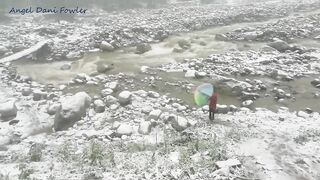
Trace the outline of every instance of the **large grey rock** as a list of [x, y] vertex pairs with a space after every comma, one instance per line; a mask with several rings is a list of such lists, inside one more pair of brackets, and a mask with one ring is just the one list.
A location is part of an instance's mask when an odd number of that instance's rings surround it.
[[181, 47], [183, 49], [187, 49], [191, 48], [191, 44], [186, 40], [182, 39], [183, 40], [179, 40], [178, 43], [179, 47]]
[[30, 96], [28, 95], [32, 94], [32, 89], [29, 87], [25, 87], [23, 88], [22, 88], [21, 92], [23, 96]]
[[80, 92], [72, 96], [66, 98], [61, 101], [61, 106], [59, 110], [57, 112], [54, 121], [54, 129], [57, 131], [61, 130], [65, 130], [70, 127], [74, 125], [75, 122], [79, 121], [82, 117], [86, 115], [86, 110], [90, 105], [91, 99], [89, 95], [84, 92]]
[[43, 99], [46, 99], [47, 97], [47, 93], [42, 91], [38, 89], [37, 89], [33, 91], [33, 100], [35, 101], [39, 101]]
[[0, 118], [2, 119], [6, 118], [15, 117], [17, 114], [18, 110], [15, 103], [16, 103], [16, 100], [9, 100], [0, 104]]
[[118, 95], [119, 103], [122, 105], [126, 105], [131, 103], [132, 99], [132, 93], [128, 91], [123, 91]]
[[109, 65], [103, 62], [98, 62], [97, 64], [97, 68], [96, 69], [98, 73], [106, 73], [108, 71], [112, 70], [114, 68], [114, 64], [111, 64]]
[[274, 41], [268, 44], [268, 46], [269, 46], [279, 51], [280, 52], [285, 52], [287, 50], [291, 50], [291, 46], [286, 42], [279, 39], [275, 39]]
[[320, 79], [315, 79], [311, 81], [311, 84], [314, 86], [316, 86], [320, 84]]
[[114, 47], [109, 43], [105, 41], [102, 41], [100, 45], [100, 49], [104, 51], [113, 51], [114, 49]]
[[138, 54], [142, 54], [151, 50], [152, 49], [151, 45], [150, 45], [146, 43], [140, 43], [142, 44], [138, 44], [136, 47], [136, 53]]

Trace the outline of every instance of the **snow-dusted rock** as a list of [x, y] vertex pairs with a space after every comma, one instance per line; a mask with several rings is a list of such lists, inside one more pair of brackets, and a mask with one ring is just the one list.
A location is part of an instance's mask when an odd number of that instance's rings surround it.
[[298, 117], [307, 118], [310, 116], [309, 114], [303, 111], [298, 111], [297, 114]]
[[105, 111], [105, 104], [102, 100], [98, 99], [99, 100], [95, 100], [93, 104], [94, 104], [94, 109], [96, 113], [101, 113]]
[[117, 129], [116, 131], [117, 135], [121, 136], [124, 135], [130, 136], [133, 132], [133, 129], [130, 125], [126, 124], [122, 123], [124, 124], [120, 124], [120, 125]]
[[89, 95], [84, 92], [80, 92], [70, 97], [68, 97], [62, 100], [60, 109], [57, 111], [54, 122], [54, 127], [55, 131], [64, 130], [72, 126], [75, 122], [80, 120], [86, 113], [86, 109], [90, 106], [91, 99]]
[[14, 117], [17, 115], [18, 110], [16, 106], [16, 100], [8, 100], [8, 101], [1, 103], [0, 104], [0, 117], [1, 119], [5, 118]]
[[290, 45], [286, 42], [279, 39], [275, 39], [274, 42], [269, 43], [268, 45], [273, 48], [279, 51], [279, 52], [283, 52], [287, 50], [291, 50], [291, 49]]
[[195, 72], [195, 77], [198, 78], [202, 78], [206, 76], [208, 74], [205, 72]]
[[196, 70], [187, 70], [186, 74], [185, 72], [185, 77], [192, 78], [196, 77]]
[[150, 121], [142, 121], [139, 126], [138, 132], [141, 134], [144, 134], [145, 135], [150, 133], [151, 132], [152, 124]]
[[223, 105], [217, 104], [217, 108], [216, 109], [217, 113], [220, 113], [225, 114], [229, 112], [229, 107], [227, 105]]
[[113, 90], [116, 90], [118, 86], [118, 82], [116, 81], [112, 81], [114, 82], [109, 82], [105, 84], [105, 87]]
[[105, 41], [102, 41], [100, 45], [100, 49], [104, 51], [113, 51], [114, 49], [114, 47], [109, 43]]
[[50, 115], [55, 115], [60, 108], [61, 104], [57, 103], [53, 103], [55, 104], [48, 105], [47, 109], [47, 113]]
[[103, 89], [101, 92], [101, 96], [103, 97], [106, 97], [112, 94], [113, 92], [113, 90], [109, 88], [105, 88], [107, 89]]
[[187, 119], [183, 117], [174, 115], [170, 115], [168, 118], [168, 120], [173, 128], [177, 131], [182, 131], [189, 127], [189, 124]]
[[239, 160], [235, 159], [229, 159], [225, 161], [218, 161], [214, 163], [218, 166], [218, 168], [233, 167], [241, 165], [241, 162]]
[[118, 95], [119, 103], [122, 105], [126, 105], [131, 103], [132, 99], [132, 93], [128, 91], [123, 91]]
[[254, 101], [250, 100], [245, 100], [247, 101], [242, 102], [242, 106], [247, 108], [251, 108], [253, 105]]
[[158, 109], [156, 110], [152, 110], [149, 114], [148, 120], [149, 119], [150, 120], [151, 119], [158, 120], [158, 119], [160, 116], [162, 112], [162, 111]]

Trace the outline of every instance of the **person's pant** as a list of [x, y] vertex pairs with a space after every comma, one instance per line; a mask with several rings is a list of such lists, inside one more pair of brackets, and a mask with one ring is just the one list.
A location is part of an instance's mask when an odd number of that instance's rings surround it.
[[214, 118], [215, 112], [210, 110], [209, 113], [209, 118], [210, 120], [214, 120]]

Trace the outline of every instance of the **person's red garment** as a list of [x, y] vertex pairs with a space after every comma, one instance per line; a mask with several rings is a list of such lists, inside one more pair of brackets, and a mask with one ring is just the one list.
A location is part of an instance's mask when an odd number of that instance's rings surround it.
[[211, 111], [215, 111], [216, 109], [217, 102], [218, 96], [217, 92], [216, 94], [215, 92], [210, 98], [209, 104], [209, 108]]

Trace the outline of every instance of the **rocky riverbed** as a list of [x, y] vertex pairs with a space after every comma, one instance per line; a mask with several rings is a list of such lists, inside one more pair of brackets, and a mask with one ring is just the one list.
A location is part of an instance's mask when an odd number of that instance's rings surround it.
[[[111, 13], [101, 12], [91, 17], [79, 17], [80, 22], [50, 22], [49, 26], [38, 28], [35, 21], [40, 17], [27, 17], [23, 22], [18, 17], [15, 23], [2, 25], [3, 57], [32, 46], [36, 42], [47, 39], [52, 39], [44, 51], [47, 60], [58, 60], [73, 59], [71, 65], [67, 63], [58, 64], [61, 71], [72, 71], [75, 64], [80, 67], [84, 65], [77, 59], [85, 53], [102, 49], [107, 54], [125, 46], [140, 45], [133, 51], [139, 51], [135, 57], [146, 58], [146, 53], [156, 46], [145, 43], [158, 43], [180, 31], [180, 37], [185, 37], [189, 34], [181, 32], [241, 22], [265, 20], [285, 16], [276, 23], [266, 22], [266, 27], [279, 27], [271, 38], [266, 35], [264, 39], [250, 40], [264, 42], [254, 49], [255, 43], [248, 43], [244, 49], [229, 49], [202, 57], [186, 56], [195, 46], [204, 47], [209, 46], [211, 37], [200, 40], [190, 38], [180, 38], [170, 50], [171, 55], [179, 53], [182, 58], [185, 52], [186, 58], [168, 63], [156, 64], [139, 64], [138, 71], [126, 71], [107, 61], [97, 61], [95, 66], [87, 72], [72, 74], [58, 84], [52, 83], [48, 75], [41, 83], [27, 73], [20, 73], [16, 66], [22, 67], [22, 63], [1, 63], [0, 71], [0, 179], [84, 179], [209, 179], [225, 179], [316, 180], [320, 178], [319, 138], [320, 134], [320, 49], [312, 46], [304, 47], [301, 43], [294, 44], [289, 40], [280, 35], [277, 31], [286, 31], [286, 37], [311, 39], [315, 37], [319, 13], [315, 11], [320, 1], [302, 1], [296, 4], [285, 1], [275, 7], [273, 3], [260, 3], [255, 6], [223, 6], [213, 12], [214, 6], [201, 6], [173, 7], [151, 10], [132, 10]], [[208, 106], [199, 107], [194, 105], [192, 97], [194, 88], [205, 82], [213, 83], [220, 94], [215, 122], [208, 121]], [[243, 30], [211, 35], [213, 39], [228, 41], [241, 40]], [[296, 36], [294, 29], [308, 28], [303, 36]], [[251, 31], [264, 31], [262, 26], [255, 26]], [[14, 28], [21, 24], [28, 25], [29, 29]], [[292, 11], [299, 11], [301, 17], [292, 16]], [[44, 72], [50, 69], [35, 68], [34, 71]], [[38, 60], [46, 60], [40, 54]], [[189, 11], [190, 16], [183, 16]], [[21, 49], [13, 49], [21, 45]], [[38, 53], [31, 55], [36, 57]]]

